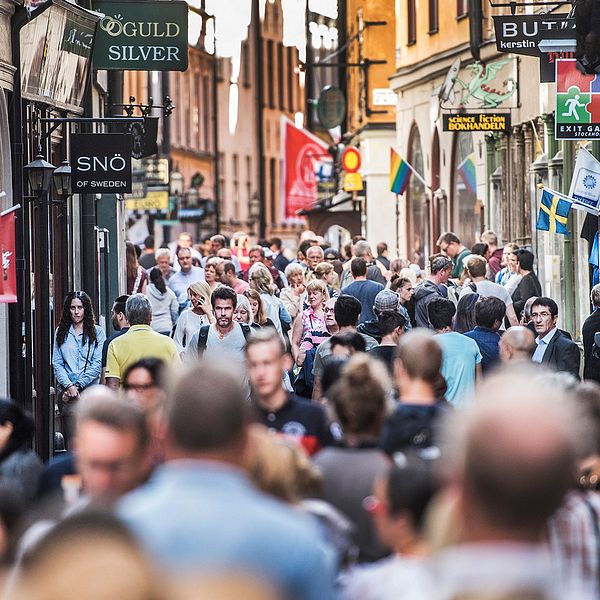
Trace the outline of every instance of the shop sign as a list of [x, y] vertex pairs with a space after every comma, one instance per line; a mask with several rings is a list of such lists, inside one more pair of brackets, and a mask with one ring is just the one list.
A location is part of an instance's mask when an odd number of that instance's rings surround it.
[[600, 74], [589, 75], [581, 73], [578, 69], [576, 60], [557, 60], [556, 65], [556, 82], [557, 86], [555, 120], [555, 138], [560, 139], [600, 139]]
[[396, 106], [397, 102], [397, 97], [396, 93], [392, 90], [388, 88], [373, 88], [372, 98], [373, 96], [372, 104], [375, 106]]
[[510, 113], [470, 113], [466, 114], [443, 114], [443, 131], [451, 132], [466, 131], [504, 132], [510, 130], [511, 122], [511, 117]]
[[132, 140], [130, 134], [71, 134], [71, 143], [72, 187], [74, 193], [101, 193], [105, 192], [123, 194], [132, 192], [132, 173], [131, 152]]
[[158, 211], [168, 210], [169, 206], [169, 195], [168, 191], [149, 191], [145, 197], [141, 198], [134, 198], [126, 199], [125, 204], [125, 208], [128, 210], [138, 210], [142, 211], [149, 210], [160, 210]]
[[145, 181], [147, 185], [152, 186], [169, 185], [169, 158], [146, 158], [141, 161], [142, 167], [145, 171]]
[[345, 192], [362, 191], [363, 189], [363, 181], [362, 177], [359, 173], [355, 172], [345, 173], [344, 179], [343, 188]]
[[317, 113], [320, 124], [327, 129], [333, 129], [343, 123], [346, 113], [346, 100], [342, 91], [338, 88], [334, 86], [328, 85], [323, 88], [320, 94], [317, 105]]
[[[564, 40], [576, 37], [575, 20], [568, 17], [568, 14], [540, 14], [534, 15], [494, 16], [494, 20], [496, 43], [498, 51], [508, 53], [532, 56], [540, 58], [540, 82], [554, 82], [554, 64], [555, 59], [571, 58], [573, 53], [567, 50], [543, 51], [540, 47], [541, 42]], [[561, 45], [557, 44], [557, 48]]]
[[159, 2], [140, 1], [130, 2], [115, 2], [108, 0], [95, 0], [93, 5], [95, 10], [105, 15], [99, 24], [93, 55], [93, 64], [95, 69], [122, 70], [167, 71], [186, 71], [188, 64], [188, 7], [186, 2], [179, 1]]

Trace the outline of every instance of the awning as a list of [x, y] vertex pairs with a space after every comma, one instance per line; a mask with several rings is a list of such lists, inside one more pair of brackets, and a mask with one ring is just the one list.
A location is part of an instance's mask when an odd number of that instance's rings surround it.
[[316, 203], [309, 209], [303, 209], [297, 212], [297, 215], [301, 216], [305, 216], [316, 213], [328, 211], [353, 200], [352, 194], [342, 191], [330, 197], [322, 200]]

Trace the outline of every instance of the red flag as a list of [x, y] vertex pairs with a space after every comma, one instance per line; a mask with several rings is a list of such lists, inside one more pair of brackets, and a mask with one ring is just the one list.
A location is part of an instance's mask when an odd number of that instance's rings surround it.
[[0, 303], [17, 303], [16, 273], [16, 268], [15, 261], [16, 257], [15, 248], [15, 210], [0, 217], [0, 253], [2, 261], [2, 269], [0, 275]]
[[302, 209], [311, 209], [317, 200], [317, 180], [315, 172], [317, 165], [327, 153], [327, 145], [319, 139], [303, 129], [299, 129], [289, 120], [283, 119], [282, 123], [284, 144], [283, 183], [283, 219], [298, 219], [297, 212]]

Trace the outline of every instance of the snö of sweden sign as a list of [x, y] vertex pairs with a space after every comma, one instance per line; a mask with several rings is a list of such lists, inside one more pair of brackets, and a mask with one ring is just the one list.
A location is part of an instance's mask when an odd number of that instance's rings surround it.
[[138, 1], [134, 2], [115, 2], [108, 0], [94, 0], [94, 9], [105, 14], [98, 26], [93, 55], [94, 68], [113, 70], [186, 70], [188, 65], [188, 8], [186, 3], [181, 1], [159, 2]]
[[106, 192], [123, 194], [132, 192], [132, 166], [131, 158], [132, 138], [130, 134], [71, 134], [71, 143], [72, 187], [74, 193], [99, 193]]

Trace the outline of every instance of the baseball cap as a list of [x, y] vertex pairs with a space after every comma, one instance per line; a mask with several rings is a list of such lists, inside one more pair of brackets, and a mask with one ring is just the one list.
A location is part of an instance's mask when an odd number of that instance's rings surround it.
[[379, 313], [389, 311], [397, 310], [399, 303], [399, 297], [397, 293], [387, 289], [384, 289], [377, 294], [375, 298], [374, 305], [374, 310]]

